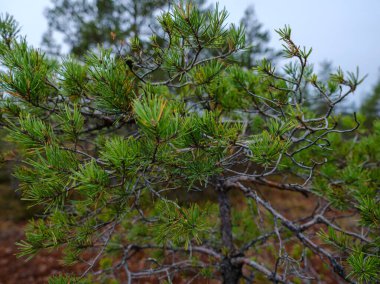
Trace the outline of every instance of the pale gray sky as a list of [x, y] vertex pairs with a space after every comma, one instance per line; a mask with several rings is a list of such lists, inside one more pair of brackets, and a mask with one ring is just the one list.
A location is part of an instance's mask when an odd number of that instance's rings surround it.
[[[230, 14], [229, 21], [238, 22], [247, 6], [254, 5], [259, 21], [264, 24], [264, 28], [271, 32], [272, 40], [271, 45], [280, 48], [280, 44], [274, 30], [287, 24], [291, 26], [295, 40], [298, 44], [313, 48], [313, 53], [311, 59], [316, 65], [324, 60], [331, 60], [335, 66], [341, 66], [343, 70], [354, 71], [358, 65], [362, 74], [369, 75], [362, 87], [356, 92], [354, 101], [360, 101], [360, 97], [369, 92], [380, 77], [380, 0], [258, 0], [219, 0], [220, 5], [226, 7]], [[8, 12], [16, 17], [22, 27], [22, 34], [26, 35], [29, 42], [35, 46], [39, 46], [42, 34], [46, 30], [47, 25], [43, 12], [44, 8], [50, 4], [50, 0], [0, 0], [0, 13]]]

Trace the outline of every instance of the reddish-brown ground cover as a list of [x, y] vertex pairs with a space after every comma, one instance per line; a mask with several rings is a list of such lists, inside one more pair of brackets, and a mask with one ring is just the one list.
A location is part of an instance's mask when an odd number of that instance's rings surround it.
[[[20, 203], [19, 198], [7, 187], [0, 187], [0, 284], [47, 283], [47, 279], [52, 275], [68, 272], [80, 275], [85, 269], [84, 265], [78, 265], [69, 268], [62, 265], [59, 260], [60, 256], [60, 252], [56, 251], [46, 251], [38, 255], [28, 262], [15, 256], [17, 249], [15, 243], [23, 238], [23, 230], [26, 223], [25, 219], [31, 215], [31, 212], [25, 210], [25, 205]], [[295, 219], [305, 217], [312, 212], [316, 204], [316, 199], [303, 197], [296, 193], [282, 192], [276, 189], [262, 188], [260, 190], [263, 196], [271, 200], [271, 204], [278, 210], [288, 218]], [[322, 275], [322, 283], [338, 283], [341, 281], [334, 276], [329, 267], [317, 255], [311, 258], [312, 267], [318, 275]], [[145, 265], [141, 254], [137, 254], [128, 265], [133, 270], [137, 270]], [[256, 258], [265, 264], [271, 256], [265, 249], [262, 254]], [[148, 283], [160, 283], [157, 279], [151, 278], [133, 282], [137, 284]], [[203, 279], [191, 282], [192, 283], [204, 283], [215, 284], [220, 282]], [[242, 202], [244, 196], [234, 195], [234, 202]], [[183, 278], [175, 278], [173, 283], [177, 284], [186, 282]], [[294, 244], [291, 240], [287, 245], [287, 249], [291, 251]], [[269, 283], [265, 280], [259, 280], [254, 283]], [[121, 271], [120, 278], [125, 280], [125, 276]]]

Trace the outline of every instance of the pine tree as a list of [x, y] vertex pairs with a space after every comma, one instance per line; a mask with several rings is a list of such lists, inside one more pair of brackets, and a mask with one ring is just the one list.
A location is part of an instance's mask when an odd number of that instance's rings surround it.
[[365, 114], [366, 118], [365, 125], [370, 126], [373, 124], [374, 120], [379, 119], [380, 115], [380, 80], [374, 87], [371, 94], [368, 95], [364, 100], [361, 105], [360, 110], [363, 114]]
[[[1, 104], [1, 124], [8, 132], [7, 139], [16, 145], [23, 162], [15, 171], [24, 199], [43, 208], [43, 213], [28, 224], [25, 240], [19, 241], [20, 255], [30, 258], [41, 251], [62, 248], [66, 265], [83, 262], [89, 265], [81, 275], [56, 275], [49, 283], [105, 282], [126, 277], [131, 284], [141, 278], [156, 277], [172, 283], [174, 277], [219, 279], [226, 283], [237, 283], [244, 278], [250, 283], [268, 280], [278, 283], [296, 283], [325, 277], [327, 271], [312, 265], [316, 257], [327, 264], [326, 270], [340, 278], [336, 281], [374, 283], [379, 277], [379, 155], [380, 124], [375, 122], [374, 133], [356, 133], [360, 119], [356, 115], [340, 117], [334, 109], [363, 82], [358, 73], [344, 73], [339, 69], [323, 84], [314, 73], [308, 60], [312, 49], [301, 48], [293, 41], [291, 28], [285, 27], [277, 32], [284, 44], [283, 54], [289, 62], [280, 71], [268, 60], [264, 59], [254, 68], [245, 68], [235, 60], [246, 47], [244, 26], [226, 25], [227, 11], [216, 6], [214, 10], [202, 11], [190, 2], [177, 4], [158, 17], [162, 39], [152, 33], [147, 47], [137, 36], [130, 39], [128, 53], [122, 54], [106, 49], [89, 51], [82, 61], [74, 58], [50, 59], [17, 35], [17, 25], [11, 16], [1, 17], [0, 61], [2, 66], [0, 82], [3, 93]], [[320, 93], [320, 99], [327, 107], [321, 116], [309, 110], [304, 84]], [[315, 206], [301, 217], [292, 214], [298, 204], [285, 204], [295, 196], [300, 204], [310, 199]], [[145, 263], [136, 269], [131, 266], [137, 257], [146, 259]], [[286, 196], [282, 205], [275, 201], [276, 195]]]
[[247, 48], [245, 52], [239, 56], [243, 57], [238, 61], [245, 66], [249, 68], [256, 66], [257, 62], [261, 59], [266, 58], [272, 61], [276, 59], [280, 56], [280, 52], [273, 49], [274, 48], [269, 47], [270, 35], [269, 31], [263, 29], [263, 24], [259, 22], [257, 17], [253, 6], [248, 6], [244, 13], [244, 15], [240, 22], [241, 25], [245, 27], [246, 43]]
[[59, 53], [61, 46], [57, 44], [54, 37], [58, 35], [62, 36], [65, 44], [69, 46], [71, 53], [81, 57], [90, 49], [96, 48], [99, 44], [109, 47], [132, 37], [143, 37], [150, 33], [152, 28], [154, 28], [154, 19], [158, 11], [169, 8], [170, 1], [164, 0], [131, 0], [127, 1], [109, 0], [84, 1], [72, 0], [53, 0], [51, 8], [46, 9], [45, 13], [48, 23], [48, 28], [43, 37], [43, 45], [52, 53]]
[[[62, 46], [56, 43], [55, 35], [63, 36], [63, 41], [69, 48], [71, 53], [77, 56], [82, 56], [91, 49], [95, 49], [99, 45], [107, 48], [112, 47], [120, 53], [131, 38], [137, 37], [141, 40], [141, 44], [144, 44], [153, 30], [160, 41], [160, 35], [157, 24], [154, 20], [160, 11], [169, 9], [176, 1], [160, 0], [151, 1], [131, 0], [127, 1], [117, 0], [108, 1], [100, 0], [95, 1], [61, 0], [56, 0], [52, 2], [53, 7], [46, 9], [45, 14], [48, 21], [48, 29], [43, 36], [43, 47], [51, 54], [58, 55]], [[270, 38], [268, 31], [263, 30], [263, 25], [258, 21], [252, 5], [246, 9], [244, 16], [241, 20], [241, 24], [245, 26], [246, 32], [246, 52], [239, 55], [244, 57], [238, 59], [240, 63], [248, 67], [254, 66], [258, 60], [264, 57], [274, 59], [280, 54], [268, 46]], [[206, 7], [206, 1], [202, 0], [192, 1], [204, 12], [212, 7]]]

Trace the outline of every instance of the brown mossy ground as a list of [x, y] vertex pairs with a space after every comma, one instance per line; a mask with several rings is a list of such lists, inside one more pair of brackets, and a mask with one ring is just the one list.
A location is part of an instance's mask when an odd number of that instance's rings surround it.
[[[59, 251], [46, 251], [36, 256], [28, 262], [15, 256], [17, 252], [16, 242], [22, 239], [24, 235], [23, 230], [27, 220], [36, 212], [27, 208], [26, 204], [20, 201], [20, 195], [9, 187], [9, 182], [3, 181], [0, 185], [0, 284], [47, 283], [47, 279], [52, 275], [63, 273], [73, 273], [78, 275], [86, 269], [83, 264], [72, 267], [66, 267], [61, 264], [59, 260], [61, 255]], [[259, 191], [262, 196], [271, 201], [272, 206], [278, 210], [288, 218], [295, 219], [302, 218], [308, 216], [316, 206], [316, 198], [306, 198], [297, 193], [291, 193], [265, 187], [260, 187]], [[322, 276], [321, 283], [338, 283], [341, 281], [331, 273], [329, 266], [317, 256], [312, 256], [310, 260], [315, 273]], [[270, 267], [270, 260], [278, 248], [271, 241], [268, 244], [272, 249], [260, 249], [259, 255], [255, 258], [260, 262], [265, 263]], [[139, 252], [129, 263], [130, 269], [137, 270], [144, 266], [143, 255]], [[231, 195], [232, 203], [244, 205], [244, 196], [237, 194]], [[286, 246], [288, 251], [292, 251], [299, 250], [295, 242], [289, 241]], [[136, 283], [160, 283], [157, 279], [152, 278], [133, 282]], [[217, 281], [201, 280], [191, 282], [194, 283], [209, 283], [209, 284], [220, 283]], [[185, 279], [179, 277], [174, 279], [173, 283], [186, 283]], [[256, 283], [269, 283], [266, 279], [256, 278]], [[122, 272], [118, 277], [125, 280], [125, 276]], [[191, 279], [190, 275], [187, 280]]]

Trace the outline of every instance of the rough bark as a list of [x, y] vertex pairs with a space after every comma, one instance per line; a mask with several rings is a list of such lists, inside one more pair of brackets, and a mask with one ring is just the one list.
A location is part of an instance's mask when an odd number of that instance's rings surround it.
[[229, 198], [227, 192], [227, 190], [220, 185], [217, 189], [218, 197], [219, 209], [221, 224], [221, 229], [222, 244], [227, 253], [222, 261], [220, 265], [221, 272], [223, 279], [223, 284], [237, 284], [242, 276], [242, 264], [233, 264], [231, 261], [232, 256], [234, 256], [235, 252], [233, 241], [232, 231], [231, 214], [231, 207]]

